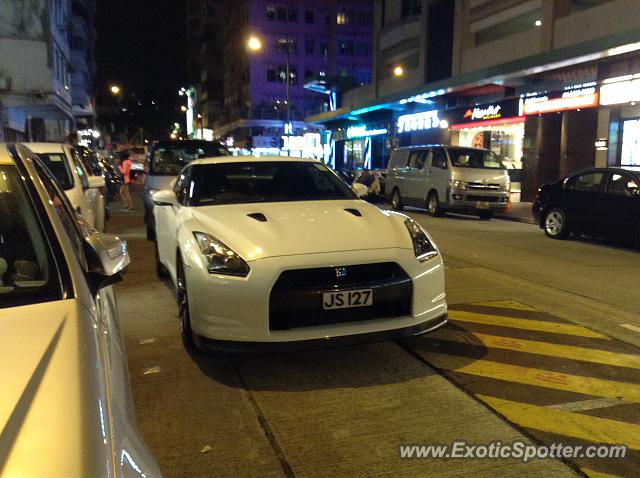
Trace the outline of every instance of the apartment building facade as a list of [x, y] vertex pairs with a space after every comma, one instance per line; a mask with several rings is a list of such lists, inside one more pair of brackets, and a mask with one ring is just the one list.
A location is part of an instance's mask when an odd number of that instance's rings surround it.
[[[398, 0], [376, 0], [374, 10], [374, 76], [371, 84], [347, 93], [337, 111], [311, 116], [308, 121], [323, 125], [332, 131], [336, 154], [333, 159], [337, 168], [370, 167], [384, 168], [390, 151], [397, 146], [430, 142], [486, 147], [504, 156], [512, 174], [514, 199], [532, 200], [540, 184], [551, 181], [582, 167], [609, 164], [638, 165], [640, 161], [631, 146], [639, 140], [640, 111], [636, 106], [638, 85], [640, 41], [640, 10], [634, 0]], [[356, 148], [354, 142], [378, 144], [378, 152], [367, 164], [366, 157], [349, 154], [355, 150], [367, 150], [366, 145]], [[349, 135], [349, 128], [364, 136]]]

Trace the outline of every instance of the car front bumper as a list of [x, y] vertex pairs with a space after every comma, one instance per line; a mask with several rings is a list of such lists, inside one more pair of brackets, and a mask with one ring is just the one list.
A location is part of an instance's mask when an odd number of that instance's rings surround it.
[[[245, 342], [245, 348], [255, 348], [252, 343], [273, 343], [298, 342], [302, 347], [315, 345], [312, 341], [334, 341], [342, 337], [360, 336], [366, 340], [384, 340], [375, 336], [413, 335], [428, 331], [446, 320], [447, 308], [444, 289], [444, 269], [441, 256], [437, 256], [424, 263], [418, 262], [412, 250], [402, 249], [385, 249], [277, 257], [250, 262], [251, 272], [246, 278], [229, 277], [210, 274], [201, 264], [189, 264], [186, 273], [192, 331], [210, 344], [221, 342]], [[360, 319], [356, 314], [365, 308], [342, 309], [346, 321], [314, 322], [310, 325], [296, 326], [288, 329], [274, 328], [270, 318], [272, 312], [270, 308], [271, 292], [282, 273], [287, 270], [308, 269], [394, 262], [406, 273], [410, 289], [410, 308], [400, 315]], [[376, 304], [376, 289], [369, 284], [355, 284], [340, 290], [374, 288], [374, 304]], [[302, 293], [299, 307], [308, 307], [308, 294]], [[297, 297], [291, 296], [289, 300], [294, 304]], [[352, 310], [356, 321], [348, 315]], [[241, 343], [238, 347], [221, 347], [226, 348], [243, 348]]]
[[449, 203], [447, 206], [448, 209], [457, 210], [482, 210], [499, 211], [507, 208], [509, 201], [509, 193], [504, 191], [500, 192], [491, 192], [480, 190], [451, 190], [449, 197]]

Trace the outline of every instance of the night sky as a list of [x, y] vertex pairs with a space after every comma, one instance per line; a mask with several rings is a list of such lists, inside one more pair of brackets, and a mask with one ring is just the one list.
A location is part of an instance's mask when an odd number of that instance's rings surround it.
[[185, 116], [179, 113], [180, 98], [177, 94], [178, 89], [185, 85], [187, 77], [186, 42], [186, 24], [184, 0], [97, 0], [96, 26], [98, 38], [96, 48], [98, 105], [109, 102], [108, 88], [110, 84], [117, 84], [123, 89], [122, 104], [126, 106], [130, 124], [143, 126], [149, 138], [166, 137], [171, 124]]

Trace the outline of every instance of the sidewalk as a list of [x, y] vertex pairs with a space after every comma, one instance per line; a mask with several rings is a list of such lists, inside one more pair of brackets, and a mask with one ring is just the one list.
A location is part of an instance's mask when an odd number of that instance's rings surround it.
[[504, 220], [508, 220], [527, 223], [534, 224], [536, 223], [532, 215], [532, 202], [513, 202], [512, 205], [511, 211], [507, 212], [498, 212], [495, 214], [495, 218]]

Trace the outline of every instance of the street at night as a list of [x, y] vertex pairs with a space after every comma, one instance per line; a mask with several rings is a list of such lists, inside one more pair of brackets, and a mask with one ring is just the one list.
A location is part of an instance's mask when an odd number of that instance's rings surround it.
[[[170, 283], [156, 280], [152, 244], [145, 239], [141, 215], [116, 215], [109, 226], [128, 241], [134, 261], [125, 281], [117, 289], [138, 421], [142, 433], [167, 476], [454, 476], [470, 474], [481, 476], [573, 476], [578, 468], [591, 476], [634, 476], [640, 462], [639, 449], [640, 320], [638, 295], [631, 295], [621, 304], [620, 291], [633, 285], [640, 260], [637, 250], [585, 239], [551, 243], [537, 226], [509, 221], [483, 221], [462, 214], [433, 219], [416, 209], [408, 213], [430, 231], [442, 250], [446, 266], [446, 293], [450, 307], [449, 324], [433, 334], [409, 340], [290, 354], [238, 356], [187, 354], [180, 339], [175, 293]], [[521, 460], [400, 458], [400, 445], [445, 444], [457, 440], [476, 445], [519, 440], [544, 444], [558, 443], [587, 447], [590, 443], [627, 445], [626, 458], [538, 459], [523, 464]]]

